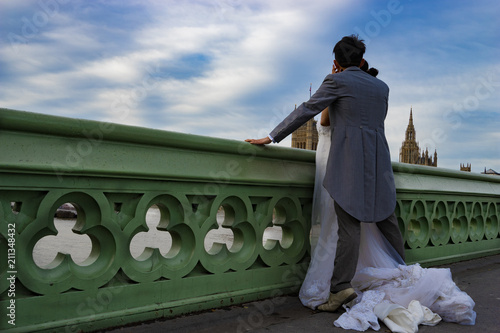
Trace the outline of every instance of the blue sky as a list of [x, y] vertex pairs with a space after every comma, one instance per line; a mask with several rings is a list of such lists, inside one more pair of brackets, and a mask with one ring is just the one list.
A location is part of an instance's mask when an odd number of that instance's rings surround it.
[[[349, 0], [272, 0], [156, 1], [8, 0], [0, 2], [0, 107], [71, 117], [112, 122], [179, 132], [241, 140], [266, 136], [296, 105], [308, 100], [310, 84], [314, 91], [331, 70], [333, 45], [343, 36], [356, 33], [366, 40], [367, 48], [365, 57], [391, 89], [386, 131], [393, 160], [397, 162], [411, 107], [420, 148], [438, 151], [438, 166], [458, 170], [461, 163], [472, 163], [472, 172], [482, 172], [486, 166], [500, 172], [500, 3], [496, 0], [470, 1], [393, 0], [383, 1]], [[289, 137], [279, 145], [291, 146]]]

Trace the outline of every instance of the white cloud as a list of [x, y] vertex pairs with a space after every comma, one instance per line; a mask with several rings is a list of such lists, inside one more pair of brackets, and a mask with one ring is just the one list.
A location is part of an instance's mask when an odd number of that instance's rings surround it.
[[[4, 107], [172, 130], [189, 133], [237, 139], [265, 136], [297, 104], [306, 100], [310, 81], [315, 89], [330, 69], [332, 47], [338, 37], [352, 32], [353, 27], [362, 27], [373, 18], [370, 11], [384, 9], [385, 2], [379, 6], [366, 1], [263, 1], [223, 0], [207, 2], [173, 1], [81, 2], [60, 6], [57, 11], [26, 44], [16, 44], [18, 53], [4, 40], [0, 48], [1, 76], [6, 83], [0, 87], [0, 102]], [[393, 160], [397, 160], [412, 105], [418, 140], [443, 157], [443, 165], [455, 165], [451, 158], [459, 143], [473, 153], [486, 143], [490, 146], [483, 154], [499, 153], [491, 147], [497, 138], [490, 124], [482, 126], [483, 132], [463, 134], [463, 129], [481, 129], [481, 121], [487, 115], [498, 116], [499, 64], [497, 60], [489, 61], [498, 49], [491, 36], [495, 36], [494, 22], [489, 19], [477, 24], [478, 18], [490, 16], [491, 5], [458, 5], [445, 9], [434, 4], [434, 11], [418, 11], [425, 3], [405, 2], [403, 13], [393, 16], [389, 25], [370, 41], [367, 54], [370, 64], [380, 69], [380, 77], [391, 87], [390, 106], [386, 129]], [[6, 30], [21, 33], [21, 17], [31, 18], [40, 8], [38, 1], [0, 3], [2, 10], [17, 12]], [[467, 106], [467, 113], [449, 114], [460, 104]], [[477, 49], [477, 63], [462, 61], [471, 57], [471, 50]], [[444, 115], [458, 116], [462, 127], [454, 128], [455, 118]], [[477, 107], [473, 103], [478, 91], [488, 98], [478, 98]], [[189, 55], [201, 58], [198, 62], [189, 62]], [[121, 17], [108, 8], [127, 12]], [[440, 128], [447, 139], [435, 135]], [[464, 9], [471, 19], [463, 20]], [[492, 86], [484, 86], [484, 80], [493, 82]], [[135, 17], [131, 5], [139, 11]], [[481, 38], [483, 30], [488, 38]]]

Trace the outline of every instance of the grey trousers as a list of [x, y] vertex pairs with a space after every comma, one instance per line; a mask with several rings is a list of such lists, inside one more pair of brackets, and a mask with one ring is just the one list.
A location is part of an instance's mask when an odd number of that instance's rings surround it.
[[[338, 220], [338, 240], [333, 273], [331, 284], [331, 292], [335, 293], [351, 287], [351, 281], [355, 274], [359, 255], [360, 235], [361, 222], [343, 210], [335, 201], [334, 205]], [[376, 223], [377, 227], [402, 258], [404, 261], [404, 242], [399, 228], [397, 219], [394, 213], [385, 220]]]

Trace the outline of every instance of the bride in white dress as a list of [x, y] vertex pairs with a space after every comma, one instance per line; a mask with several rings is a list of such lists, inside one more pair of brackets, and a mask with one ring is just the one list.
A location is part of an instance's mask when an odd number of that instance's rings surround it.
[[[476, 314], [473, 310], [474, 302], [465, 292], [460, 291], [453, 281], [449, 269], [423, 268], [418, 264], [407, 266], [385, 238], [374, 223], [361, 223], [360, 253], [355, 276], [351, 282], [358, 296], [335, 322], [335, 326], [362, 331], [372, 328], [376, 330], [380, 328], [378, 319], [382, 320], [393, 332], [416, 332], [418, 324], [435, 325], [441, 320], [474, 326]], [[300, 300], [307, 307], [314, 309], [328, 300], [338, 237], [337, 232], [338, 226], [332, 198], [322, 185], [330, 146], [330, 126], [322, 126], [318, 121], [319, 140], [316, 155], [316, 173], [313, 206], [311, 235], [312, 257], [306, 276], [299, 293]]]

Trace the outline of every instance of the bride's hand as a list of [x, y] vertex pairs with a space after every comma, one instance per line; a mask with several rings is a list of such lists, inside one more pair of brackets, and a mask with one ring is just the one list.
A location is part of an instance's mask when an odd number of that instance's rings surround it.
[[256, 139], [246, 139], [245, 141], [255, 145], [261, 145], [270, 144], [272, 142], [270, 138], [268, 137], [264, 137], [266, 138]]

